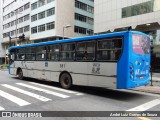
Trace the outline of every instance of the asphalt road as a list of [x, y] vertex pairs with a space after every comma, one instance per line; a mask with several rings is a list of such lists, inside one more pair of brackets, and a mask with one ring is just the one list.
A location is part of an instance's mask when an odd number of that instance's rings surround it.
[[[10, 76], [7, 71], [0, 71], [0, 111], [125, 111], [133, 109], [136, 107], [143, 111], [160, 111], [160, 105], [159, 101], [160, 99], [160, 95], [153, 94], [127, 90], [115, 90], [103, 88], [90, 87], [80, 86], [73, 86], [71, 90], [65, 91], [60, 87], [58, 83], [52, 82], [42, 81], [34, 79], [26, 78], [24, 80], [20, 80], [15, 77]], [[79, 120], [83, 119], [96, 120], [106, 119], [117, 120], [125, 120], [131, 119], [136, 120], [144, 118], [136, 117], [123, 118], [121, 117], [108, 117], [110, 118], [102, 117], [66, 117], [58, 117], [57, 120], [65, 119], [69, 120], [72, 119]], [[145, 119], [149, 119], [157, 120], [159, 118], [153, 117], [150, 118], [146, 116]], [[144, 104], [147, 103], [146, 106], [150, 106], [145, 109], [140, 105]], [[46, 119], [52, 119], [51, 117]], [[51, 113], [54, 114], [56, 113]]]

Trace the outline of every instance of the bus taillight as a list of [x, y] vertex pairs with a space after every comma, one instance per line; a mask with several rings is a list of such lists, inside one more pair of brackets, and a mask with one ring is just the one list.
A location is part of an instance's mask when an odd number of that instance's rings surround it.
[[134, 77], [134, 71], [133, 66], [130, 66], [130, 78], [133, 79]]

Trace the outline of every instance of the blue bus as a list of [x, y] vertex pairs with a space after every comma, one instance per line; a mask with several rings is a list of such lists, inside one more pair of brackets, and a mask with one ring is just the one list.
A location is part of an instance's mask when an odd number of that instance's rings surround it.
[[150, 40], [149, 36], [141, 32], [135, 31], [124, 31], [120, 32], [116, 32], [98, 35], [67, 39], [63, 40], [58, 40], [38, 43], [28, 44], [17, 46], [13, 46], [9, 48], [10, 60], [9, 73], [12, 75], [16, 75], [19, 79], [23, 79], [25, 77], [36, 78], [36, 79], [52, 81], [59, 82], [63, 88], [68, 89], [73, 85], [80, 85], [102, 87], [108, 88], [123, 89], [134, 88], [139, 86], [143, 86], [149, 84], [150, 80]]

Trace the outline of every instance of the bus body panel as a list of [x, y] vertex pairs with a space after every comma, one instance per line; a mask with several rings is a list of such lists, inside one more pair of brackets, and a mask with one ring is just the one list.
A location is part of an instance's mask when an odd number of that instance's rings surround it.
[[[84, 62], [81, 64], [78, 63], [80, 62], [48, 62], [48, 66], [47, 67], [45, 66], [46, 62], [44, 61], [32, 62], [34, 61], [28, 61], [23, 63], [26, 68], [23, 67], [22, 69], [24, 76], [25, 77], [29, 77], [38, 79], [43, 80], [47, 80], [52, 81], [59, 82], [59, 77], [61, 72], [65, 71], [69, 73], [70, 73], [71, 76], [73, 80], [73, 84], [75, 85], [79, 85], [94, 86], [101, 87], [116, 88], [116, 74], [117, 64], [115, 63], [95, 62]], [[17, 61], [15, 62], [17, 66], [14, 66], [17, 68], [11, 69], [15, 72], [11, 71], [11, 75], [12, 74], [16, 75], [16, 71], [18, 67], [18, 66], [22, 65], [21, 62], [23, 61]], [[64, 67], [59, 67], [62, 65], [64, 65]]]
[[[144, 85], [148, 84], [150, 79], [149, 71], [150, 63], [150, 56], [149, 54], [141, 55], [134, 53], [133, 49], [132, 48], [132, 34], [139, 34], [143, 36], [148, 37], [148, 36], [140, 32], [128, 31], [126, 32], [122, 32], [112, 33], [100, 35], [91, 36], [80, 38], [75, 38], [64, 40], [59, 40], [47, 42], [38, 43], [34, 44], [30, 44], [19, 46], [14, 46], [9, 49], [9, 50], [14, 49], [16, 49], [28, 47], [36, 47], [44, 45], [49, 46], [47, 45], [58, 44], [63, 44], [71, 42], [75, 42], [95, 40], [99, 39], [117, 37], [122, 37], [123, 39], [122, 54], [119, 60], [117, 61], [22, 61], [14, 61], [14, 62], [10, 67], [10, 74], [15, 74], [15, 76], [17, 72], [17, 68], [20, 67], [23, 71], [23, 75], [26, 77], [37, 78], [37, 79], [54, 81], [59, 82], [59, 78], [61, 73], [63, 72], [67, 72], [71, 75], [72, 79], [72, 83], [76, 85], [96, 86], [99, 87], [108, 87], [120, 89], [126, 89]], [[136, 66], [137, 60], [142, 62], [141, 66]], [[134, 76], [134, 80], [132, 80], [131, 75], [132, 72], [133, 72]], [[132, 65], [134, 67], [134, 71], [130, 70]], [[146, 76], [144, 75], [142, 74], [146, 74]], [[139, 73], [138, 75], [136, 74]]]
[[117, 69], [117, 89], [122, 89], [127, 88], [126, 83], [127, 85], [128, 75], [129, 77], [128, 72], [128, 68], [129, 66], [127, 61], [128, 61], [130, 53], [129, 55], [129, 47], [130, 39], [129, 34], [131, 33], [127, 32], [126, 33], [124, 36], [123, 49], [122, 55], [119, 61], [118, 60]]

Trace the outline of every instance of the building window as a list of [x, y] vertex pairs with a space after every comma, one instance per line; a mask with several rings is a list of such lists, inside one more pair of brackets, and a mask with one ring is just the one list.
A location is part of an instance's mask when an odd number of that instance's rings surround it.
[[7, 24], [9, 29], [10, 26], [10, 23]]
[[47, 0], [47, 3], [50, 3], [51, 2], [55, 0]]
[[33, 10], [37, 8], [37, 2], [36, 2], [32, 4], [31, 5], [31, 10]]
[[45, 24], [38, 26], [38, 32], [42, 32], [45, 31]]
[[93, 7], [88, 5], [87, 11], [91, 13], [94, 13], [94, 8]]
[[47, 16], [51, 16], [51, 15], [55, 14], [55, 8], [50, 8], [52, 9], [47, 10]]
[[91, 24], [92, 26], [94, 22], [93, 18], [88, 17], [87, 19], [87, 23]]
[[78, 27], [80, 26], [75, 26], [74, 31], [74, 32], [82, 34], [86, 34], [87, 29], [86, 28]]
[[23, 21], [23, 17], [19, 18], [19, 23], [22, 23]]
[[12, 37], [15, 33], [15, 30], [13, 31], [11, 31], [11, 35]]
[[30, 4], [28, 3], [24, 5], [24, 10], [28, 9], [30, 6]]
[[75, 19], [83, 22], [86, 22], [87, 18], [86, 16], [76, 13], [75, 14]]
[[19, 10], [19, 12], [22, 12], [23, 11], [23, 7], [20, 7]]
[[33, 22], [37, 20], [37, 14], [32, 16], [31, 17], [31, 22]]
[[29, 30], [29, 25], [24, 27], [24, 32], [30, 31]]
[[50, 22], [52, 23], [47, 23], [46, 25], [46, 29], [49, 30], [56, 28], [55, 27], [55, 26], [54, 22]]
[[93, 30], [89, 30], [91, 29], [87, 30], [87, 34], [89, 35], [93, 35]]
[[38, 19], [46, 18], [45, 17], [45, 11], [38, 14]]
[[37, 33], [37, 26], [32, 28], [31, 29], [31, 34]]
[[122, 18], [124, 18], [134, 16], [148, 13], [153, 12], [154, 5], [154, 1], [150, 1], [146, 2], [135, 5], [123, 8], [122, 9]]
[[44, 5], [45, 5], [45, 0], [39, 0], [38, 3], [39, 8], [40, 7]]
[[25, 16], [24, 17], [24, 21], [30, 20], [29, 19], [29, 14]]
[[87, 4], [81, 2], [77, 0], [75, 2], [75, 7], [76, 7], [83, 10], [87, 11]]
[[23, 28], [19, 28], [19, 33], [23, 33]]
[[11, 17], [14, 16], [15, 12], [11, 12]]
[[8, 18], [10, 18], [10, 12], [8, 15]]

